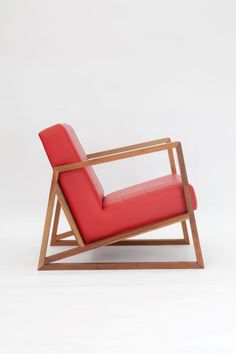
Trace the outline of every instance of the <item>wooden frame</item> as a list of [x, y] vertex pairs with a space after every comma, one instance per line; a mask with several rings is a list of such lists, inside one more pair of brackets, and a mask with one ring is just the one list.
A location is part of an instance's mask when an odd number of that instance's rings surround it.
[[[196, 222], [193, 208], [183, 154], [182, 147], [180, 142], [171, 142], [170, 138], [164, 138], [147, 142], [94, 153], [88, 155], [88, 159], [84, 161], [60, 166], [54, 168], [49, 196], [39, 260], [38, 266], [38, 270], [68, 270], [91, 269], [185, 269], [204, 268], [203, 260]], [[174, 155], [174, 150], [176, 150], [177, 156], [187, 209], [187, 213], [164, 221], [136, 228], [134, 230], [115, 235], [86, 245], [83, 240], [58, 183], [58, 178], [60, 173], [89, 166], [147, 154], [167, 150], [172, 174], [177, 173]], [[100, 263], [62, 263], [57, 261], [94, 249], [101, 247], [108, 246], [169, 245], [189, 245], [190, 243], [187, 225], [189, 221], [191, 231], [196, 260], [192, 261], [154, 262], [122, 262], [112, 263], [108, 262]], [[167, 226], [181, 222], [183, 238], [177, 239], [128, 239], [146, 232]], [[57, 200], [51, 235], [50, 246], [76, 246], [65, 251], [54, 254], [50, 256], [46, 256], [53, 216], [54, 206], [56, 198]], [[58, 226], [61, 208], [62, 208], [72, 230], [59, 234], [57, 232]], [[74, 236], [76, 240], [66, 239], [71, 236]]]

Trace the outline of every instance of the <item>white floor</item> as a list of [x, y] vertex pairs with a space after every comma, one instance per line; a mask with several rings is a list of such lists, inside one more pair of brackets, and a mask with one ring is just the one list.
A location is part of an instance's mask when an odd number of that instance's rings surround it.
[[[37, 272], [36, 268], [40, 241], [41, 224], [32, 221], [18, 222], [10, 227], [6, 220], [1, 231], [1, 282], [0, 319], [1, 323], [0, 340], [0, 353], [5, 354], [22, 353], [26, 354], [83, 353], [120, 354], [167, 353], [180, 354], [236, 353], [236, 282], [235, 249], [231, 246], [234, 236], [230, 234], [224, 235], [224, 245], [222, 241], [222, 235], [208, 233], [201, 236], [206, 268], [201, 270], [86, 271], [56, 272]], [[113, 247], [88, 256], [106, 260], [113, 257], [118, 250]], [[164, 257], [165, 249], [143, 249], [144, 256], [150, 260], [156, 253], [157, 258]], [[122, 249], [125, 256], [134, 257], [135, 249]], [[182, 254], [192, 254], [187, 246], [181, 249]], [[16, 232], [12, 238], [12, 226]], [[142, 250], [135, 254], [141, 256]], [[172, 256], [175, 251], [169, 249]]]

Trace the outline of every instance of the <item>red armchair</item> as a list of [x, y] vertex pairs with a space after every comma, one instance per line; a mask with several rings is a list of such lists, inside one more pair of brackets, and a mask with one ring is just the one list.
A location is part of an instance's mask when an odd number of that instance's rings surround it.
[[[194, 189], [188, 182], [182, 150], [180, 142], [173, 142], [167, 138], [95, 153], [86, 155], [74, 131], [68, 124], [57, 124], [42, 131], [39, 135], [53, 169], [53, 173], [38, 268], [39, 270], [88, 269], [126, 269], [191, 268], [203, 268], [203, 261], [194, 212], [197, 207], [197, 203]], [[92, 167], [93, 165], [150, 153], [167, 150], [172, 174], [158, 178], [106, 195]], [[187, 221], [189, 221], [196, 257], [196, 261], [174, 262], [148, 262], [86, 263], [62, 263], [57, 261], [97, 248], [110, 245], [114, 246], [135, 245], [186, 245], [190, 243], [188, 234]], [[181, 223], [184, 238], [178, 239], [128, 239], [133, 236], [176, 223]], [[68, 250], [49, 256], [45, 256], [51, 232], [51, 246], [76, 246]], [[61, 208], [62, 208], [70, 226], [70, 231], [58, 234], [58, 226]], [[173, 150], [176, 149], [180, 171], [180, 175], [177, 174]], [[74, 241], [67, 238], [74, 235]], [[54, 219], [51, 231], [51, 224], [54, 213]], [[55, 211], [54, 206], [55, 200], [57, 200]]]

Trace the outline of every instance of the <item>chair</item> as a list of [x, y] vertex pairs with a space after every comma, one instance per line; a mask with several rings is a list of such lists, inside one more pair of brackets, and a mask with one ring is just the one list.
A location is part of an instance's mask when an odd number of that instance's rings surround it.
[[[180, 142], [171, 142], [170, 138], [166, 138], [104, 151], [97, 152], [87, 155], [83, 149], [73, 129], [68, 124], [57, 124], [46, 129], [39, 133], [40, 138], [52, 167], [53, 171], [38, 267], [39, 270], [109, 269], [145, 269], [204, 268], [203, 261], [194, 212], [197, 207], [197, 203], [194, 189], [188, 182], [182, 149]], [[170, 162], [171, 174], [139, 184], [105, 195], [102, 187], [93, 169], [93, 165], [105, 163], [166, 150]], [[61, 261], [67, 258], [87, 251], [106, 246], [185, 245], [190, 245], [187, 223], [188, 221], [190, 226], [196, 258], [194, 261], [148, 262], [130, 262], [72, 263]], [[183, 237], [179, 239], [130, 239], [131, 237], [176, 223], [181, 223]], [[70, 231], [58, 233], [58, 225], [62, 208], [70, 226]], [[69, 249], [52, 255], [46, 256], [50, 234], [50, 246], [74, 246]], [[180, 175], [177, 174], [174, 153], [176, 151], [180, 171]], [[74, 239], [69, 239], [72, 235]]]

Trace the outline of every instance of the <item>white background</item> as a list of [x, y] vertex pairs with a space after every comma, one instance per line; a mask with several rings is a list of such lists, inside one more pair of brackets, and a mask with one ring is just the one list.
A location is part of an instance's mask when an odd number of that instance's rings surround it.
[[[236, 352], [235, 335], [236, 311], [235, 223], [236, 175], [235, 159], [236, 145], [236, 103], [236, 3], [232, 0], [176, 1], [172, 0], [120, 1], [0, 0], [0, 97], [1, 229], [0, 354], [33, 353], [38, 354], [69, 353], [197, 353], [232, 354]], [[36, 269], [51, 172], [47, 159], [37, 135], [40, 130], [59, 122], [66, 122], [74, 126], [87, 152], [169, 136], [182, 141], [190, 180], [195, 187], [199, 203], [197, 216], [206, 270], [43, 272], [37, 272]], [[153, 155], [96, 168], [106, 193], [151, 178], [162, 175], [167, 167], [161, 158]], [[117, 250], [111, 248], [88, 256], [108, 260], [117, 257]], [[159, 258], [164, 250], [138, 250], [136, 255]], [[124, 255], [132, 258], [136, 250], [122, 250]], [[190, 249], [177, 251], [189, 258]], [[166, 255], [175, 255], [176, 250], [167, 249]]]

